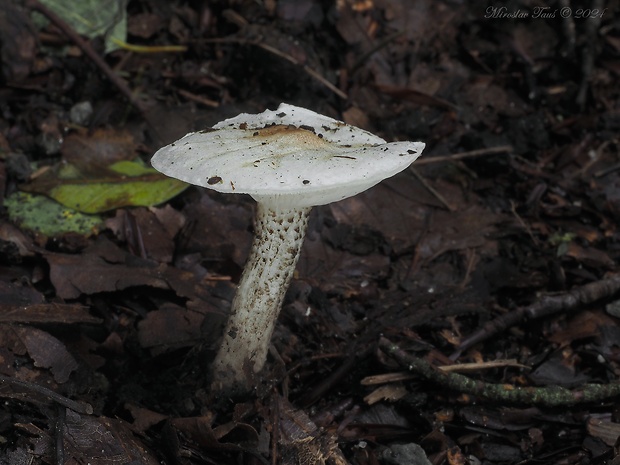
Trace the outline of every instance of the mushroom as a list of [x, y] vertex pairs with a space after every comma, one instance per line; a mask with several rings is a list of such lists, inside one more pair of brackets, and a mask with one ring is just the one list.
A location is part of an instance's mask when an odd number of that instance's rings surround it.
[[216, 124], [213, 128], [189, 134], [156, 152], [151, 161], [153, 167], [165, 174], [189, 183], [225, 193], [247, 193], [256, 200], [255, 235], [249, 256], [235, 295], [221, 345], [212, 366], [212, 390], [250, 391], [255, 376], [264, 366], [274, 326], [300, 254], [311, 208], [351, 197], [404, 170], [421, 154], [425, 144], [420, 142], [389, 142], [368, 132], [306, 109], [282, 103], [275, 111], [268, 110], [258, 114], [242, 114]]

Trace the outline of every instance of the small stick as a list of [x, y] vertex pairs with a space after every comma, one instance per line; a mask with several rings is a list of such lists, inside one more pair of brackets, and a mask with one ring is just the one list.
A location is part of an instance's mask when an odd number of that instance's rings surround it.
[[380, 349], [406, 369], [417, 374], [430, 381], [455, 391], [484, 398], [490, 401], [540, 405], [550, 407], [564, 407], [587, 402], [598, 402], [620, 396], [620, 383], [598, 384], [584, 384], [579, 389], [571, 390], [556, 385], [537, 388], [533, 387], [521, 387], [508, 384], [497, 384], [478, 381], [457, 373], [446, 373], [434, 367], [425, 360], [410, 355], [385, 337], [380, 337], [379, 342]]
[[[237, 37], [227, 37], [223, 38], [204, 39], [204, 43], [229, 43], [245, 45], [251, 45], [259, 47], [268, 52], [302, 68], [309, 76], [319, 82], [339, 97], [346, 100], [348, 98], [347, 94], [334, 85], [314, 69], [307, 65], [302, 63], [291, 55], [275, 47], [265, 43], [259, 39], [252, 39]], [[242, 29], [248, 27], [250, 24], [246, 19], [230, 10], [224, 11], [224, 17], [235, 24]]]
[[271, 53], [284, 59], [297, 66], [301, 66], [306, 73], [326, 87], [341, 98], [346, 100], [348, 98], [347, 94], [340, 90], [316, 71], [307, 65], [301, 63], [294, 57], [270, 45], [260, 42], [249, 42]]
[[506, 359], [504, 360], [496, 360], [484, 362], [460, 363], [438, 367], [438, 369], [444, 372], [477, 372], [482, 370], [509, 367], [515, 367], [527, 370], [531, 368], [520, 363], [515, 359]]
[[196, 102], [208, 107], [215, 108], [219, 106], [218, 102], [213, 100], [193, 93], [183, 89], [178, 89], [177, 92], [188, 99]]
[[438, 191], [431, 186], [426, 181], [418, 172], [418, 171], [413, 168], [413, 166], [410, 166], [410, 170], [412, 173], [421, 184], [446, 207], [446, 209], [452, 212], [457, 209], [451, 205]]
[[402, 381], [411, 380], [415, 376], [408, 372], [396, 372], [394, 373], [389, 373], [378, 375], [374, 375], [368, 376], [364, 378], [359, 383], [364, 386], [370, 386], [382, 384], [391, 383]]
[[431, 164], [435, 163], [455, 161], [463, 159], [502, 153], [509, 153], [513, 151], [513, 147], [508, 145], [504, 146], [501, 146], [475, 150], [442, 156], [429, 157], [425, 158], [423, 157], [415, 161], [416, 166], [426, 164]]
[[534, 303], [525, 307], [520, 307], [515, 310], [500, 316], [486, 323], [478, 330], [462, 341], [450, 358], [454, 360], [464, 351], [476, 344], [511, 327], [523, 319], [537, 319], [563, 311], [569, 311], [598, 300], [611, 297], [620, 291], [620, 273], [610, 277], [575, 288], [568, 292], [558, 295], [550, 295], [544, 296]]
[[358, 69], [360, 67], [375, 53], [388, 45], [396, 39], [405, 34], [405, 30], [401, 30], [389, 35], [376, 43], [367, 51], [360, 56], [354, 63], [351, 67], [351, 74], [355, 73]]
[[519, 223], [524, 229], [528, 234], [533, 242], [536, 246], [540, 246], [540, 242], [538, 240], [534, 235], [530, 227], [529, 226], [518, 213], [516, 210], [516, 206], [514, 201], [512, 199], [510, 202], [511, 207], [511, 211]]
[[87, 403], [73, 400], [59, 394], [52, 390], [31, 382], [24, 381], [11, 377], [0, 374], [0, 383], [4, 383], [24, 388], [31, 391], [37, 392], [61, 405], [66, 407], [78, 413], [89, 415], [93, 414], [93, 409], [91, 405]]
[[594, 177], [596, 178], [603, 177], [616, 171], [620, 171], [620, 163], [615, 163], [617, 164], [612, 165], [609, 167], [598, 171], [594, 173]]

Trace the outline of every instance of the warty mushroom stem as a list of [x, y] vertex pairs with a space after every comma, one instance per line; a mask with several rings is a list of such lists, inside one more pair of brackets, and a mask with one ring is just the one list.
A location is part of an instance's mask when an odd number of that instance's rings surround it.
[[258, 201], [255, 219], [255, 234], [250, 254], [241, 277], [219, 351], [216, 356], [212, 369], [212, 387], [213, 391], [244, 389], [254, 384], [251, 378], [263, 368], [274, 327], [298, 260], [306, 231], [311, 207], [295, 208], [277, 206], [277, 197], [275, 202]]

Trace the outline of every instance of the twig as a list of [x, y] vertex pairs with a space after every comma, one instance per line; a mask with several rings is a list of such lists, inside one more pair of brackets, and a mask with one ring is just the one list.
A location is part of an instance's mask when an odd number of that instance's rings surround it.
[[351, 74], [355, 73], [372, 55], [388, 45], [396, 39], [400, 37], [405, 34], [405, 30], [401, 30], [389, 35], [376, 43], [367, 51], [357, 58], [354, 63], [351, 67]]
[[446, 207], [447, 210], [455, 212], [456, 208], [450, 204], [447, 200], [423, 178], [413, 166], [410, 166], [410, 170], [412, 173], [421, 184]]
[[348, 95], [326, 79], [319, 73], [307, 65], [303, 64], [291, 55], [284, 52], [273, 46], [267, 44], [258, 40], [235, 37], [227, 37], [225, 38], [216, 38], [203, 40], [204, 43], [219, 43], [226, 44], [228, 43], [244, 45], [251, 45], [256, 46], [274, 55], [284, 59], [294, 65], [300, 67], [311, 77], [319, 82], [342, 99], [347, 99]]
[[423, 158], [420, 159], [415, 162], [416, 166], [427, 164], [455, 161], [463, 159], [502, 153], [509, 153], [513, 151], [513, 146], [500, 146], [464, 152], [448, 155]]
[[477, 263], [476, 258], [476, 253], [475, 249], [471, 248], [467, 248], [466, 251], [467, 265], [464, 276], [459, 285], [460, 289], [464, 290], [466, 286], [469, 281], [470, 277], [476, 263]]
[[[583, 165], [580, 169], [569, 175], [566, 179], [571, 180], [575, 179], [579, 177], [586, 177], [588, 172], [592, 166], [596, 165], [599, 161], [604, 160], [605, 154], [604, 153], [608, 146], [612, 144], [612, 140], [606, 140], [600, 144], [594, 152], [594, 156], [589, 157], [588, 162]], [[593, 174], [596, 176], [596, 173]]]
[[575, 288], [565, 294], [543, 296], [537, 302], [525, 307], [520, 307], [513, 311], [500, 316], [488, 322], [481, 328], [462, 341], [450, 358], [455, 359], [464, 351], [476, 344], [511, 327], [523, 319], [536, 319], [548, 316], [563, 311], [569, 311], [590, 303], [612, 296], [620, 291], [620, 275], [613, 275], [611, 277]]
[[579, 389], [571, 390], [558, 386], [536, 387], [521, 387], [508, 384], [495, 384], [478, 381], [457, 373], [447, 373], [437, 369], [424, 360], [410, 355], [385, 337], [381, 337], [379, 341], [379, 347], [404, 368], [421, 376], [430, 381], [455, 391], [480, 397], [491, 401], [530, 404], [551, 407], [571, 406], [579, 403], [598, 402], [620, 395], [620, 383], [600, 384], [585, 384]]
[[450, 365], [440, 366], [438, 369], [444, 372], [476, 372], [487, 369], [492, 369], [506, 367], [514, 367], [529, 370], [529, 367], [520, 363], [515, 359], [507, 359], [505, 360], [496, 360], [485, 362], [459, 363]]
[[99, 55], [94, 50], [87, 41], [83, 40], [81, 36], [74, 31], [65, 21], [44, 5], [37, 0], [27, 0], [26, 4], [31, 10], [39, 12], [46, 17], [72, 41], [77, 45], [106, 76], [141, 114], [145, 114], [145, 108], [141, 101], [135, 97], [125, 80], [115, 73]]
[[534, 235], [530, 227], [529, 226], [518, 213], [516, 210], [516, 206], [515, 202], [511, 200], [510, 203], [511, 207], [511, 211], [512, 213], [520, 224], [525, 230], [528, 234], [533, 242], [537, 247], [541, 245], [540, 244], [538, 240]]
[[353, 349], [347, 359], [343, 361], [341, 365], [325, 378], [318, 381], [317, 385], [301, 398], [297, 401], [300, 405], [309, 406], [314, 403], [335, 386], [339, 386], [342, 382], [343, 378], [348, 375], [355, 366], [362, 360], [368, 356], [372, 349], [370, 346], [361, 349], [357, 344], [354, 344]]
[[593, 174], [594, 177], [597, 178], [606, 176], [616, 171], [620, 171], [620, 162], [615, 164], [608, 167], [598, 171]]
[[190, 100], [194, 101], [208, 107], [212, 108], [216, 108], [220, 105], [218, 102], [199, 95], [195, 94], [183, 89], [178, 89], [178, 93], [183, 96]]
[[118, 39], [112, 37], [111, 41], [123, 49], [132, 52], [145, 54], [146, 53], [179, 53], [186, 52], [189, 48], [185, 45], [146, 45], [130, 44]]
[[301, 66], [304, 71], [313, 78], [322, 84], [334, 93], [341, 98], [346, 100], [348, 98], [347, 94], [342, 91], [309, 66], [301, 63], [294, 57], [270, 45], [260, 42], [249, 42], [271, 53], [284, 59], [297, 66]]
[[66, 407], [78, 413], [90, 415], [93, 413], [93, 409], [91, 405], [87, 403], [73, 400], [59, 394], [52, 390], [39, 385], [38, 384], [24, 381], [11, 377], [0, 374], [0, 383], [4, 383], [24, 388], [31, 391], [37, 392], [61, 405]]
[[[348, 98], [347, 94], [334, 85], [319, 73], [308, 65], [301, 63], [298, 59], [274, 46], [268, 44], [263, 41], [263, 34], [258, 34], [256, 38], [231, 37], [208, 39], [204, 40], [205, 43], [234, 43], [244, 45], [254, 45], [297, 66], [301, 67], [309, 76], [319, 82], [331, 91], [341, 98], [346, 100]], [[226, 19], [239, 27], [241, 31], [247, 33], [249, 27], [262, 27], [253, 25], [241, 15], [229, 9], [223, 11], [223, 15]], [[270, 30], [273, 35], [276, 31]]]

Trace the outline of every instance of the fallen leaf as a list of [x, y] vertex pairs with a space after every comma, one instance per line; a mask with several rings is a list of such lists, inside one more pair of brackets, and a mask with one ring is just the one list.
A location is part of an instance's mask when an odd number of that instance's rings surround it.
[[126, 131], [108, 128], [99, 128], [91, 132], [75, 132], [68, 135], [63, 141], [61, 151], [64, 161], [76, 166], [84, 173], [93, 173], [100, 172], [115, 162], [133, 160], [136, 156], [135, 143], [131, 134]]
[[24, 326], [15, 329], [26, 348], [30, 357], [35, 361], [35, 366], [50, 369], [56, 382], [60, 384], [64, 383], [68, 380], [71, 373], [78, 368], [78, 363], [68, 351], [63, 343], [55, 337], [44, 331], [31, 327]]
[[103, 36], [105, 40], [105, 52], [109, 53], [119, 48], [118, 41], [124, 42], [126, 39], [127, 19], [125, 2], [119, 2], [115, 0], [86, 0], [78, 2], [71, 0], [40, 0], [59, 16], [79, 34], [92, 38]]
[[165, 263], [171, 263], [175, 250], [174, 238], [185, 222], [185, 218], [177, 211], [168, 205], [163, 208], [155, 208], [147, 209], [143, 208], [127, 209], [118, 209], [115, 217], [106, 221], [106, 226], [113, 231], [118, 239], [127, 243], [129, 250], [135, 255]]
[[[0, 322], [15, 323], [39, 323], [69, 324], [83, 323], [90, 324], [100, 324], [102, 320], [91, 315], [87, 307], [81, 305], [71, 304], [45, 303], [25, 305], [8, 305], [4, 303], [0, 305]], [[0, 293], [0, 300], [2, 295]]]
[[204, 314], [192, 311], [170, 304], [165, 304], [159, 309], [148, 313], [145, 318], [138, 323], [138, 340], [143, 348], [151, 349], [152, 355], [157, 355], [164, 352], [182, 347], [186, 347], [195, 345], [202, 340], [201, 326], [204, 319]]
[[588, 433], [594, 437], [601, 439], [606, 444], [609, 446], [615, 446], [620, 436], [620, 424], [612, 422], [608, 420], [593, 418], [589, 418], [587, 422], [587, 427]]
[[162, 203], [175, 196], [187, 188], [188, 184], [163, 175], [152, 168], [144, 166], [142, 162], [125, 160], [111, 164], [104, 170], [93, 173], [84, 173], [75, 166], [66, 164], [47, 171], [28, 184], [21, 186], [22, 190], [48, 195], [61, 204], [65, 206], [84, 213], [98, 213], [126, 206], [150, 206]]
[[102, 292], [111, 292], [137, 286], [146, 286], [162, 289], [172, 289], [180, 296], [199, 301], [203, 299], [205, 291], [196, 277], [192, 274], [164, 264], [160, 264], [151, 260], [140, 259], [122, 250], [105, 238], [100, 236], [95, 243], [78, 255], [47, 252], [43, 255], [50, 265], [50, 279], [58, 296], [64, 299], [75, 299], [84, 294], [89, 295]]
[[112, 463], [142, 465], [159, 465], [160, 461], [147, 447], [144, 443], [132, 430], [130, 425], [123, 420], [82, 415], [67, 409], [65, 426], [63, 430], [63, 439], [66, 461], [66, 465], [75, 465], [88, 463], [92, 465], [108, 465]]
[[72, 232], [86, 236], [90, 236], [97, 233], [102, 224], [102, 219], [95, 215], [87, 215], [63, 206], [44, 196], [21, 192], [17, 192], [5, 199], [4, 205], [7, 207], [10, 220], [22, 228], [51, 237], [59, 236]]

